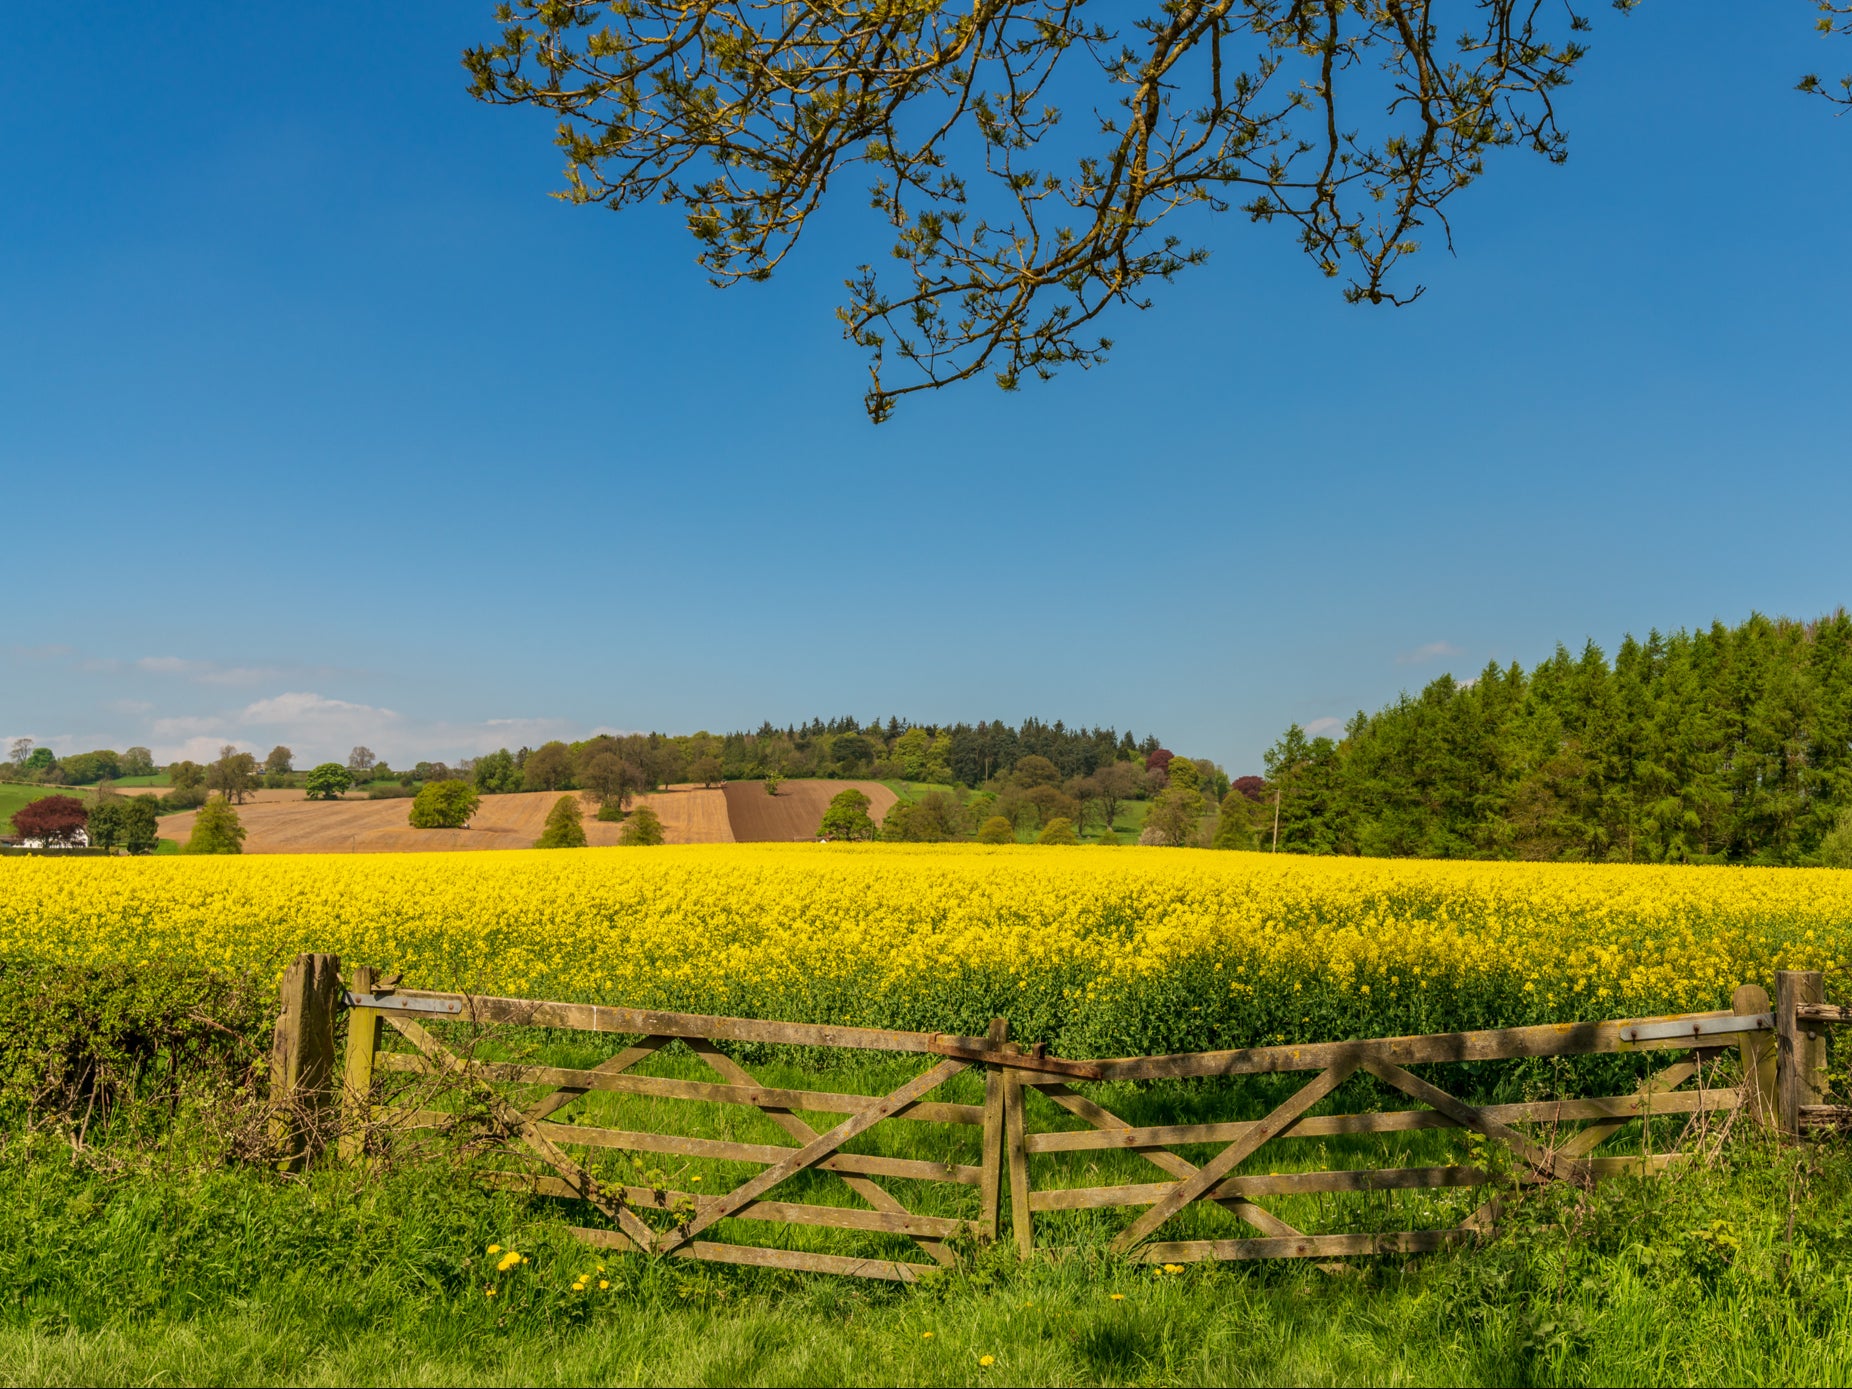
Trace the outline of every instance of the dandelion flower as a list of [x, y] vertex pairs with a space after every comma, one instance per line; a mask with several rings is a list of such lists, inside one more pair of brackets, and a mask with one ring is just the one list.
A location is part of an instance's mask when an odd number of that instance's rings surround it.
[[930, 1331], [922, 1332], [922, 1339], [930, 1339], [933, 1337], [934, 1333]]
[[607, 1290], [610, 1285], [608, 1280], [600, 1279], [597, 1287], [601, 1290]]
[[1113, 1293], [1109, 1299], [1116, 1302], [1124, 1300], [1124, 1294], [1120, 1293]]
[[502, 1252], [502, 1246], [497, 1243], [492, 1243], [487, 1248], [487, 1254], [491, 1255], [495, 1255]]
[[980, 1357], [978, 1362], [980, 1366], [987, 1367], [994, 1365], [996, 1358], [992, 1355], [985, 1355]]

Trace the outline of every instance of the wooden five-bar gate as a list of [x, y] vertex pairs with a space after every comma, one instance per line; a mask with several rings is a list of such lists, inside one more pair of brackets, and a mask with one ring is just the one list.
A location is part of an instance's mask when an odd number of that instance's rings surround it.
[[[332, 1136], [341, 1156], [357, 1160], [384, 1135], [431, 1127], [488, 1138], [527, 1166], [484, 1172], [485, 1181], [585, 1203], [608, 1223], [574, 1231], [586, 1242], [619, 1251], [910, 1281], [956, 1262], [956, 1242], [999, 1238], [1006, 1204], [1017, 1249], [1033, 1252], [1040, 1213], [1143, 1208], [1111, 1237], [1114, 1251], [1149, 1263], [1423, 1252], [1481, 1236], [1493, 1228], [1502, 1197], [1528, 1184], [1656, 1174], [1682, 1158], [1680, 1150], [1602, 1153], [1603, 1147], [1636, 1120], [1686, 1115], [1686, 1133], [1713, 1115], [1749, 1118], [1791, 1134], [1844, 1123], [1852, 1112], [1826, 1103], [1826, 1029], [1852, 1012], [1824, 1003], [1819, 973], [1779, 972], [1775, 1006], [1758, 986], [1739, 987], [1727, 1012], [1099, 1060], [1060, 1059], [1012, 1040], [1001, 1018], [982, 1037], [736, 1018], [404, 989], [361, 966], [343, 983], [335, 956], [304, 955], [286, 973], [273, 1062], [279, 1140], [290, 1164], [305, 1161]], [[1470, 1103], [1410, 1068], [1609, 1053], [1664, 1053], [1667, 1061], [1627, 1094], [1498, 1104]], [[1263, 1147], [1292, 1140], [1453, 1128], [1476, 1133], [1502, 1162], [1278, 1172], [1244, 1170]], [[1261, 1118], [1137, 1126], [1076, 1086], [1309, 1074]], [[1491, 1193], [1456, 1225], [1438, 1229], [1318, 1233], [1295, 1228], [1266, 1204], [1275, 1196], [1479, 1187]], [[741, 1045], [919, 1056], [925, 1068], [883, 1095], [765, 1086], [723, 1048]], [[756, 1110], [785, 1135], [784, 1144], [594, 1126], [561, 1111], [598, 1092]], [[483, 1059], [473, 1054], [508, 1028], [560, 1029], [629, 1039], [610, 1059], [585, 1069]], [[599, 1176], [591, 1152], [658, 1155], [759, 1169], [727, 1192], [698, 1192]], [[861, 1257], [743, 1242], [730, 1237], [755, 1221], [910, 1238], [920, 1259]], [[851, 1150], [880, 1125], [951, 1125], [975, 1138], [973, 1162]], [[1063, 1154], [1135, 1153], [1154, 1180], [1089, 1185], [1042, 1181]], [[1218, 1206], [1247, 1228], [1232, 1237], [1159, 1239], [1183, 1211]], [[1355, 1075], [1404, 1100], [1405, 1107], [1315, 1114]], [[958, 1217], [909, 1209], [893, 1186], [976, 1188]], [[676, 1042], [700, 1060], [711, 1080], [647, 1074], [643, 1065]], [[779, 1187], [825, 1172], [854, 1205], [780, 1199]], [[982, 1103], [959, 1102], [943, 1093], [955, 1077], [973, 1069], [982, 1075]], [[1030, 1093], [1047, 1099], [1063, 1126], [1028, 1119]], [[347, 1014], [346, 1055], [336, 1082], [336, 1014]], [[1199, 1164], [1178, 1152], [1184, 1147], [1215, 1150]]]

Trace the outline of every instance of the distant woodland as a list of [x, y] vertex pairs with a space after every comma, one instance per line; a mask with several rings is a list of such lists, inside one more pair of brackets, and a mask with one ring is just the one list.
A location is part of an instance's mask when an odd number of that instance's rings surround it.
[[215, 791], [236, 802], [256, 786], [304, 786], [310, 795], [408, 796], [431, 781], [463, 780], [479, 793], [582, 790], [617, 814], [636, 796], [670, 784], [818, 777], [908, 783], [896, 818], [848, 836], [938, 840], [991, 837], [1107, 840], [1122, 830], [1147, 843], [1318, 854], [1582, 861], [1852, 866], [1852, 619], [1843, 610], [1812, 622], [1754, 616], [1737, 626], [1625, 639], [1611, 660], [1591, 642], [1577, 655], [1562, 647], [1534, 669], [1491, 664], [1470, 681], [1446, 676], [1372, 714], [1358, 712], [1339, 738], [1311, 737], [1295, 724], [1265, 754], [1265, 776], [1231, 776], [1212, 759], [1176, 757], [1153, 736], [1039, 721], [924, 724], [845, 717], [726, 733], [608, 735], [397, 769], [362, 746], [341, 763], [299, 771], [287, 746], [262, 759], [228, 746], [216, 762], [155, 768], [147, 748], [55, 756], [21, 738], [0, 770], [0, 781], [107, 788], [116, 778], [168, 786], [163, 811], [197, 808]]
[[1278, 847], [1283, 851], [1394, 856], [1852, 866], [1852, 619], [1842, 610], [1812, 623], [1755, 616], [1740, 625], [1624, 640], [1611, 662], [1592, 642], [1577, 655], [1562, 647], [1532, 670], [1492, 664], [1469, 682], [1445, 677], [1373, 714], [1358, 713], [1340, 739], [1310, 738], [1295, 725], [1267, 752], [1267, 796], [1278, 801]]

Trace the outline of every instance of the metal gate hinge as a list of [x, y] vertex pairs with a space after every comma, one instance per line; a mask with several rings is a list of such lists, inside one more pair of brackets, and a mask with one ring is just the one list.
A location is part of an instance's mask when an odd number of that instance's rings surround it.
[[450, 1015], [461, 1014], [463, 1003], [456, 999], [413, 997], [408, 996], [343, 992], [343, 1006]]
[[1679, 1038], [1695, 1038], [1736, 1033], [1774, 1030], [1773, 1013], [1638, 1023], [1620, 1027], [1618, 1035], [1620, 1040], [1633, 1042]]

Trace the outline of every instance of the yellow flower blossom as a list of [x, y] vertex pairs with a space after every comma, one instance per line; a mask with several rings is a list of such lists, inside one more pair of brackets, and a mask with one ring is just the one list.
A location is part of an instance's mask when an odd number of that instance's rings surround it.
[[1824, 870], [1344, 859], [1143, 848], [1052, 855], [1030, 846], [740, 844], [585, 850], [563, 858], [519, 852], [0, 859], [0, 954], [82, 966], [163, 959], [274, 978], [297, 952], [313, 949], [402, 974], [415, 986], [689, 1011], [950, 1031], [982, 1031], [999, 997], [1018, 1001], [1042, 1040], [1071, 1055], [1238, 1045], [1724, 1008], [1738, 983], [1770, 984], [1776, 968], [1823, 969], [1830, 991], [1852, 957], [1852, 873]]

